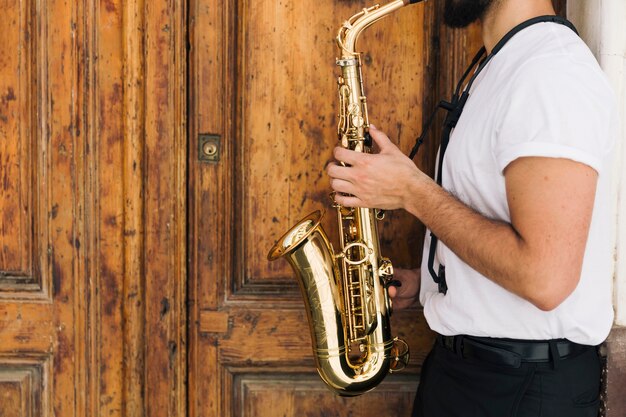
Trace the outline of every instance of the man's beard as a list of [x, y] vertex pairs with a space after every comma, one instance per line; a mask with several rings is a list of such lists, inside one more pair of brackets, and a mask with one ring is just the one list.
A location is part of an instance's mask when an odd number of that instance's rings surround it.
[[448, 26], [454, 28], [463, 28], [483, 17], [484, 13], [495, 0], [446, 0], [444, 12], [444, 23]]

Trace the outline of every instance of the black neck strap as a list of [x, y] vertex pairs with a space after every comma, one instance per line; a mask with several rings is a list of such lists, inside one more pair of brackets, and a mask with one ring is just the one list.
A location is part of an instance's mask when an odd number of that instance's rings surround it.
[[560, 16], [552, 15], [545, 15], [543, 16], [538, 16], [525, 21], [519, 24], [509, 31], [496, 45], [492, 51], [491, 55], [497, 54], [508, 41], [516, 34], [522, 30], [528, 27], [538, 23], [543, 23], [548, 22], [561, 24], [569, 28], [573, 31], [578, 35], [578, 31], [572, 23], [566, 19]]
[[[448, 111], [442, 132], [437, 171], [435, 179], [438, 185], [442, 185], [442, 171], [445, 153], [448, 146], [452, 130], [456, 127], [470, 94], [471, 88], [478, 76], [490, 61], [508, 42], [512, 38], [522, 30], [537, 23], [549, 22], [561, 24], [572, 29], [577, 35], [578, 32], [572, 23], [559, 16], [550, 15], [535, 17], [521, 23], [512, 29], [496, 44], [491, 52], [487, 56], [485, 47], [480, 49], [456, 86], [451, 102], [441, 101], [436, 109], [442, 108]], [[445, 278], [445, 267], [440, 264], [438, 272], [433, 268], [438, 237], [431, 233], [431, 241], [429, 253], [428, 268], [433, 280], [438, 284], [439, 292], [445, 294], [448, 288]], [[410, 155], [412, 159], [423, 141], [427, 131], [434, 118], [435, 113], [433, 113]], [[476, 64], [478, 67], [463, 89], [465, 81]]]

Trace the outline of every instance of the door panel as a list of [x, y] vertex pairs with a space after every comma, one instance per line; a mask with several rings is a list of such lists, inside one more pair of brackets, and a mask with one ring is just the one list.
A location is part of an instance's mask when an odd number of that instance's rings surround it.
[[[37, 88], [38, 70], [42, 69], [41, 58], [37, 52], [46, 53], [41, 35], [36, 29], [36, 20], [33, 9], [34, 4], [15, 1], [2, 11], [6, 15], [7, 27], [0, 34], [0, 58], [2, 73], [0, 80], [0, 158], [0, 177], [2, 181], [2, 191], [0, 202], [0, 297], [18, 299], [49, 299], [50, 279], [47, 257], [35, 255], [42, 252], [32, 250], [35, 246], [39, 249], [49, 247], [47, 228], [48, 220], [44, 210], [49, 206], [50, 197], [49, 189], [44, 188], [38, 178], [37, 173], [42, 171], [48, 161], [37, 156], [50, 155], [43, 152], [41, 141], [35, 140], [43, 133], [33, 123], [38, 114], [37, 101], [42, 91]], [[38, 41], [29, 41], [26, 37], [32, 35]], [[39, 45], [40, 51], [35, 50]]]
[[74, 396], [74, 386], [77, 380], [76, 372], [84, 362], [75, 350], [75, 340], [83, 334], [74, 307], [81, 287], [75, 279], [84, 269], [78, 258], [83, 231], [78, 213], [82, 205], [82, 189], [74, 182], [82, 157], [73, 151], [81, 144], [70, 128], [78, 110], [70, 92], [77, 92], [77, 77], [75, 72], [62, 70], [72, 67], [72, 55], [78, 47], [70, 32], [57, 31], [51, 21], [70, 27], [71, 7], [52, 1], [44, 4], [34, 1], [3, 1], [2, 5], [3, 25], [0, 34], [0, 415], [15, 416], [31, 416], [74, 415], [80, 404]]
[[21, 0], [0, 0], [2, 19], [0, 30], [0, 415], [13, 417], [134, 416], [183, 416], [186, 411], [185, 370], [186, 203], [185, 60], [186, 10], [183, 2]]
[[[359, 398], [341, 399], [328, 391], [315, 372], [307, 321], [297, 283], [286, 261], [267, 262], [269, 247], [295, 222], [315, 209], [331, 210], [328, 180], [323, 170], [336, 143], [336, 47], [334, 39], [343, 21], [370, 3], [326, 0], [301, 2], [193, 0], [190, 6], [190, 110], [189, 247], [190, 259], [189, 410], [191, 416], [349, 415], [372, 416], [385, 412], [408, 416], [417, 384], [419, 367], [433, 339], [418, 309], [393, 315], [394, 332], [411, 344], [412, 360], [408, 371], [389, 376], [377, 390]], [[436, 57], [429, 53], [433, 37], [431, 31], [435, 11], [431, 4], [407, 7], [365, 31], [359, 43], [365, 54], [364, 78], [372, 122], [385, 129], [407, 154], [421, 126], [422, 111], [432, 92], [427, 83]], [[383, 254], [391, 257], [396, 266], [409, 267], [419, 265], [424, 228], [408, 215], [394, 212], [380, 225]], [[219, 161], [207, 162], [201, 153], [206, 136], [219, 137]], [[332, 211], [323, 222], [333, 242], [339, 235]], [[423, 167], [431, 157], [421, 157], [419, 164]]]
[[396, 378], [375, 390], [358, 399], [340, 397], [331, 395], [324, 386], [320, 386], [317, 375], [311, 374], [276, 373], [264, 375], [243, 375], [235, 378], [235, 400], [234, 415], [266, 417], [287, 416], [304, 416], [343, 417], [347, 415], [354, 417], [385, 416], [394, 415], [407, 415], [406, 411], [396, 414], [398, 410], [410, 410], [412, 405], [416, 389], [415, 384], [405, 378]]

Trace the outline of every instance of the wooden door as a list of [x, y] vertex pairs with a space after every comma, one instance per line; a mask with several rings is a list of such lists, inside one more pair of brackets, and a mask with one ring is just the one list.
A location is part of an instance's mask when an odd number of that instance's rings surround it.
[[[356, 399], [339, 399], [328, 392], [314, 372], [307, 324], [297, 286], [285, 262], [267, 263], [264, 257], [275, 239], [300, 217], [315, 209], [328, 208], [328, 184], [322, 172], [334, 143], [336, 100], [333, 38], [341, 22], [367, 3], [359, 1], [136, 0], [0, 0], [3, 21], [0, 27], [0, 416], [28, 417], [106, 416], [110, 417], [333, 416], [407, 415], [419, 377], [419, 366], [433, 339], [418, 309], [394, 315], [394, 332], [411, 344], [413, 362], [407, 372], [391, 376], [376, 391]], [[404, 9], [364, 33], [361, 45], [366, 54], [365, 79], [372, 117], [407, 152], [426, 114], [443, 91], [446, 95], [477, 44], [476, 33], [440, 30], [441, 2], [429, 2]], [[383, 251], [398, 266], [418, 265], [423, 229], [403, 213], [391, 213], [382, 228]], [[421, 167], [431, 172], [436, 141], [431, 139], [418, 159]], [[324, 225], [334, 238], [338, 232], [329, 217]]]
[[[330, 208], [328, 180], [324, 172], [336, 142], [336, 34], [343, 21], [370, 3], [365, 1], [311, 0], [294, 2], [269, 0], [247, 1], [192, 0], [190, 4], [189, 123], [190, 128], [189, 191], [190, 316], [189, 351], [189, 412], [192, 417], [230, 416], [237, 417], [316, 416], [409, 416], [418, 381], [419, 369], [433, 338], [418, 308], [393, 315], [393, 332], [409, 343], [412, 357], [409, 370], [389, 376], [376, 390], [358, 398], [338, 398], [328, 391], [315, 372], [308, 328], [302, 299], [291, 270], [285, 261], [268, 262], [266, 256], [271, 246], [290, 226], [313, 210]], [[438, 49], [440, 5], [428, 2], [404, 8], [365, 31], [360, 41], [365, 63], [364, 78], [372, 122], [383, 129], [408, 154], [438, 91], [434, 70], [440, 58]], [[398, 267], [415, 267], [420, 261], [424, 228], [405, 213], [393, 211], [381, 225], [383, 250]], [[459, 65], [449, 65], [458, 73], [475, 43], [464, 35], [446, 35], [456, 40]], [[436, 141], [432, 138], [417, 160], [422, 169], [431, 170]], [[338, 231], [331, 211], [323, 223], [334, 241]]]
[[185, 302], [186, 268], [186, 204], [185, 59], [186, 11], [184, 2], [25, 0], [0, 0], [0, 275], [0, 417], [44, 417], [105, 416], [109, 417], [184, 416], [186, 412], [186, 307]]

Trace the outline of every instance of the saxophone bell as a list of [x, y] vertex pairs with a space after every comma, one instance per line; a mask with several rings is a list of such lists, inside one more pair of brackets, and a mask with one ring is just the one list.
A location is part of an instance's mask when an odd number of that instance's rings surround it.
[[300, 221], [280, 238], [269, 252], [268, 259], [273, 260], [283, 257], [290, 263], [296, 275], [304, 299], [311, 337], [316, 367], [321, 378], [330, 389], [341, 396], [356, 396], [372, 389], [380, 383], [388, 373], [403, 369], [408, 361], [408, 346], [402, 340], [389, 338], [389, 327], [385, 320], [376, 320], [370, 324], [362, 340], [349, 338], [349, 322], [355, 321], [345, 307], [345, 290], [342, 286], [340, 264], [357, 264], [356, 269], [366, 261], [351, 258], [355, 253], [364, 250], [363, 245], [355, 245], [336, 256], [326, 234], [320, 224], [324, 214], [317, 210]]

